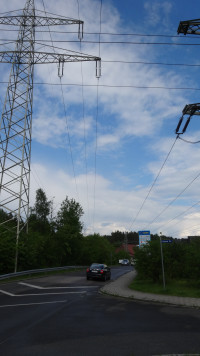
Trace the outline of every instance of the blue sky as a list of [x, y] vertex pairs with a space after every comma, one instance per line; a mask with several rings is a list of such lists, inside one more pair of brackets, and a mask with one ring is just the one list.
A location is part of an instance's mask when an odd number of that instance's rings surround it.
[[[158, 178], [156, 178], [176, 138], [174, 132], [185, 105], [199, 102], [200, 89], [199, 36], [183, 35], [177, 36], [177, 29], [180, 21], [200, 18], [200, 4], [198, 0], [189, 1], [181, 0], [117, 0], [113, 1], [105, 0], [35, 0], [35, 8], [47, 12], [73, 18], [79, 18], [84, 21], [84, 38], [81, 44], [76, 42], [78, 34], [66, 32], [77, 32], [77, 25], [51, 28], [51, 37], [46, 28], [47, 33], [36, 32], [36, 38], [51, 47], [51, 38], [56, 51], [61, 53], [69, 49], [102, 58], [102, 77], [98, 80], [95, 76], [95, 62], [83, 63], [65, 63], [61, 89], [56, 64], [35, 65], [35, 73], [31, 178], [31, 204], [34, 204], [35, 190], [41, 187], [46, 192], [48, 199], [53, 199], [55, 213], [66, 196], [73, 198], [80, 202], [84, 210], [83, 220], [85, 233], [109, 234], [113, 231], [136, 231], [147, 229], [154, 233], [160, 233], [179, 238], [200, 233], [199, 216], [200, 191], [198, 175], [200, 171], [200, 144], [191, 144], [177, 140]], [[199, 118], [194, 116], [183, 138], [192, 141], [200, 140], [200, 125]], [[11, 0], [7, 2], [1, 0], [1, 13], [24, 8], [25, 0]], [[1, 81], [7, 81], [10, 69], [9, 65], [0, 65]], [[16, 32], [5, 32], [1, 24], [1, 44], [8, 38], [16, 38]], [[4, 99], [6, 86], [0, 84], [1, 106]], [[35, 45], [37, 50], [54, 51], [49, 47], [45, 47], [40, 43]], [[0, 48], [7, 50], [11, 48], [7, 45]]]

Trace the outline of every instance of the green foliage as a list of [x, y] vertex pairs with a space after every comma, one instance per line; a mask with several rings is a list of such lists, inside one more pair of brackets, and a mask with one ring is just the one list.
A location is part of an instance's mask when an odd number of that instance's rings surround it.
[[62, 202], [60, 210], [58, 212], [56, 222], [56, 232], [55, 236], [56, 240], [56, 252], [59, 257], [59, 264], [62, 265], [73, 263], [74, 264], [80, 261], [80, 254], [81, 242], [82, 234], [81, 236], [82, 228], [82, 224], [80, 219], [83, 214], [83, 210], [79, 203], [73, 199], [69, 200], [67, 196], [63, 202]]
[[47, 200], [47, 198], [45, 193], [41, 188], [36, 191], [36, 199], [35, 204], [33, 209], [32, 209], [36, 216], [37, 220], [41, 220], [42, 222], [46, 222], [50, 213], [50, 208], [51, 202]]
[[0, 229], [0, 274], [3, 274], [15, 272], [14, 271], [15, 252], [16, 246], [16, 239], [14, 235], [7, 231], [2, 231], [2, 229]]
[[137, 276], [132, 282], [130, 286], [129, 287], [134, 290], [140, 291], [146, 293], [151, 293], [168, 295], [172, 295], [184, 297], [199, 298], [200, 296], [200, 285], [197, 281], [196, 283], [194, 280], [192, 284], [189, 280], [182, 279], [168, 280], [165, 290], [162, 283], [152, 283], [152, 281], [147, 279], [143, 280], [142, 280]]
[[184, 268], [184, 274], [186, 277], [191, 279], [200, 281], [200, 238], [197, 240], [195, 240], [189, 244], [185, 255]]
[[34, 207], [31, 209], [31, 213], [29, 219], [29, 227], [30, 231], [36, 232], [37, 231], [41, 233], [49, 233], [51, 230], [51, 223], [50, 223], [48, 218], [50, 214], [51, 202], [52, 201], [48, 201], [45, 193], [42, 189], [38, 189], [36, 192], [36, 199]]
[[139, 238], [138, 233], [134, 232], [128, 232], [114, 231], [116, 232], [112, 232], [110, 236], [105, 236], [113, 245], [118, 246], [119, 246], [126, 241], [129, 243], [131, 243], [137, 245], [139, 244]]
[[80, 220], [80, 219], [83, 214], [83, 210], [79, 203], [72, 199], [70, 200], [67, 196], [63, 202], [62, 202], [60, 210], [58, 211], [56, 223], [57, 223], [57, 230], [61, 230], [63, 229], [68, 231], [68, 233], [76, 234], [80, 234], [82, 230], [82, 224]]
[[159, 281], [160, 276], [161, 262], [159, 243], [158, 241], [152, 241], [140, 247], [136, 247], [134, 259], [135, 261], [135, 267], [139, 274], [140, 278], [148, 278], [155, 282]]
[[98, 234], [94, 234], [83, 238], [82, 250], [83, 252], [82, 258], [83, 264], [87, 264], [89, 265], [94, 262], [101, 263], [111, 264], [116, 262], [116, 259], [113, 247], [105, 237], [101, 236]]
[[130, 257], [128, 253], [124, 250], [120, 250], [120, 251], [116, 253], [117, 260], [122, 259], [130, 259]]
[[[200, 239], [193, 242], [187, 244], [178, 242], [166, 243], [162, 243], [164, 265], [165, 277], [166, 280], [186, 279], [200, 281]], [[160, 242], [155, 240], [143, 246], [136, 249], [135, 254], [135, 267], [138, 273], [138, 277], [141, 279], [148, 279], [156, 283], [162, 280], [162, 268], [161, 259]]]
[[3, 274], [10, 273], [14, 272], [15, 254], [16, 248], [16, 237], [15, 230], [16, 222], [16, 218], [12, 216], [12, 214], [6, 212], [1, 209], [0, 210], [0, 223], [2, 223], [6, 220], [6, 228], [4, 224], [0, 225], [0, 274]]

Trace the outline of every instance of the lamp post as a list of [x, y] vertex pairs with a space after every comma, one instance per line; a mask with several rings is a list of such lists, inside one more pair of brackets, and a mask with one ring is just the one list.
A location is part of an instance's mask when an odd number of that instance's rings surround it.
[[163, 284], [163, 288], [165, 289], [165, 277], [164, 266], [163, 255], [162, 242], [161, 235], [162, 237], [162, 232], [160, 232], [160, 243], [161, 255], [162, 269]]

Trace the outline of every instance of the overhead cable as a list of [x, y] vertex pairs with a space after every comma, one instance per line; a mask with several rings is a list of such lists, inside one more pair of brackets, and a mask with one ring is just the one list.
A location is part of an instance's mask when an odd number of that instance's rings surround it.
[[[94, 229], [95, 222], [96, 204], [96, 185], [97, 167], [97, 157], [98, 139], [98, 127], [99, 109], [99, 78], [97, 78], [97, 84], [96, 103], [96, 112], [95, 131], [95, 146], [94, 165], [94, 196], [93, 215], [93, 233], [95, 233], [95, 227]], [[102, 19], [102, 0], [100, 2], [99, 25], [100, 29], [99, 36], [99, 58], [100, 56], [101, 51], [100, 42], [101, 31]]]
[[196, 179], [200, 177], [200, 173], [198, 173], [198, 175], [183, 189], [169, 204], [155, 217], [152, 221], [148, 223], [148, 227], [149, 226], [154, 223], [154, 221], [164, 213], [178, 198], [189, 188]]
[[174, 147], [178, 137], [177, 136], [171, 147], [161, 167], [159, 171], [150, 188], [147, 195], [146, 196], [138, 212], [130, 225], [129, 230], [130, 230], [133, 224], [134, 224], [142, 209], [152, 190], [157, 180], [161, 173], [161, 172], [165, 165], [168, 159], [171, 152]]

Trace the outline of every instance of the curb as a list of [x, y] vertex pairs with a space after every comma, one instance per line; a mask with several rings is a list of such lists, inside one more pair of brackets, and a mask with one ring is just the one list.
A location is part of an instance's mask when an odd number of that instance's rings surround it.
[[106, 294], [114, 296], [137, 300], [149, 302], [153, 302], [173, 305], [180, 306], [196, 308], [200, 308], [200, 298], [181, 297], [177, 296], [172, 296], [156, 294], [146, 293], [141, 292], [133, 290], [128, 287], [136, 275], [136, 271], [132, 271], [127, 273], [120, 277], [116, 280], [106, 284], [105, 286], [100, 289], [101, 294]]

